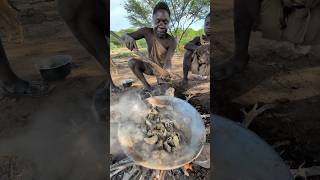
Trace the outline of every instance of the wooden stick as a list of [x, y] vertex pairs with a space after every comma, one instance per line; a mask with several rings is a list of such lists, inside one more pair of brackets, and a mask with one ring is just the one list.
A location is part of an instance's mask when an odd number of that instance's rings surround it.
[[[137, 49], [133, 49], [133, 52], [141, 58], [142, 59], [137, 59], [140, 60], [146, 63], [150, 64], [155, 71], [156, 75], [160, 76], [161, 78], [165, 78], [170, 76], [170, 73], [161, 67], [157, 64], [153, 62], [140, 51]], [[125, 44], [125, 42], [123, 42], [123, 41], [117, 34], [112, 31], [110, 31], [110, 34], [114, 36], [121, 44]]]

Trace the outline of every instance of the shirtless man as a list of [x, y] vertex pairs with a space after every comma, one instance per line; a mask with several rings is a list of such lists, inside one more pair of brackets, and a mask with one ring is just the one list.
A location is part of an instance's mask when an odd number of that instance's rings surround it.
[[[163, 2], [159, 2], [155, 7], [153, 11], [153, 28], [144, 27], [132, 33], [126, 34], [122, 37], [126, 43], [127, 48], [131, 50], [131, 51], [138, 48], [135, 41], [144, 38], [147, 43], [149, 58], [164, 69], [168, 71], [171, 76], [171, 60], [177, 45], [175, 38], [171, 36], [167, 33], [168, 28], [170, 19], [170, 12], [169, 8], [167, 4]], [[150, 85], [146, 80], [143, 74], [151, 75], [155, 75], [150, 65], [140, 60], [135, 58], [131, 58], [128, 62], [130, 68], [139, 80], [143, 83], [144, 87], [147, 91], [152, 91], [153, 88]], [[165, 86], [165, 82], [158, 78], [157, 79], [158, 83]]]
[[258, 29], [261, 30], [263, 37], [279, 41], [288, 41], [295, 44], [306, 45], [313, 45], [320, 44], [320, 27], [319, 23], [320, 9], [320, 0], [234, 0], [234, 29], [235, 47], [233, 55], [227, 63], [214, 66], [214, 79], [218, 80], [222, 80], [230, 77], [234, 74], [243, 70], [249, 62], [249, 57], [248, 48], [250, 39], [250, 35], [254, 25], [258, 25]]
[[204, 34], [202, 37], [196, 37], [191, 41], [186, 44], [184, 48], [186, 49], [186, 51], [184, 55], [183, 64], [183, 79], [182, 83], [183, 85], [187, 85], [188, 81], [188, 73], [190, 70], [194, 52], [196, 51], [199, 46], [201, 46], [201, 38], [206, 42], [210, 42], [211, 27], [210, 20], [210, 13], [206, 16], [205, 20], [204, 27], [205, 36]]
[[[108, 81], [104, 92], [107, 96], [107, 88], [110, 83], [111, 90], [117, 91], [120, 89], [113, 84], [109, 70], [108, 51], [109, 49], [107, 41], [108, 16], [107, 15], [107, 0], [57, 0], [58, 6], [58, 11], [67, 24], [74, 35], [79, 41], [88, 51], [101, 65], [106, 70], [108, 77]], [[0, 39], [0, 88], [8, 95], [42, 95], [48, 93], [49, 89], [47, 85], [42, 83], [31, 83], [20, 78], [14, 73], [9, 64], [7, 57]], [[5, 19], [12, 19], [13, 21], [16, 19], [14, 10], [10, 7], [8, 7], [6, 2], [6, 7], [7, 11], [0, 11], [2, 17], [8, 17]]]

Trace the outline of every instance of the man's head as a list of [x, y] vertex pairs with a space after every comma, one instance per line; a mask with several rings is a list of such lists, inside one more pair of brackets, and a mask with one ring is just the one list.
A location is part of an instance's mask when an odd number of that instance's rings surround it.
[[204, 29], [206, 36], [210, 36], [211, 32], [211, 28], [210, 17], [210, 13], [206, 16], [204, 24]]
[[169, 27], [170, 17], [170, 11], [168, 5], [164, 2], [160, 2], [154, 7], [153, 12], [153, 25], [156, 32], [159, 37], [163, 37], [165, 36], [167, 31]]

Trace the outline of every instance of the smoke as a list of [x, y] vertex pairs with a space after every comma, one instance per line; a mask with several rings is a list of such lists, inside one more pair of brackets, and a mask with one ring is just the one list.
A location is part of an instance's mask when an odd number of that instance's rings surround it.
[[12, 138], [0, 139], [0, 155], [14, 155], [32, 161], [34, 168], [32, 173], [35, 180], [57, 180], [61, 179], [66, 180], [72, 180], [105, 179], [106, 175], [106, 126], [96, 123], [92, 114], [91, 107], [92, 102], [90, 98], [83, 98], [84, 95], [80, 93], [79, 97], [61, 94], [58, 96], [53, 96], [45, 98], [43, 103], [38, 107], [37, 112], [32, 113], [31, 117], [32, 121], [27, 127], [24, 127], [24, 132]]
[[[148, 109], [146, 105], [138, 94], [134, 92], [127, 92], [127, 93], [123, 95], [120, 99], [116, 100], [111, 100], [110, 112], [111, 116], [110, 121], [110, 153], [114, 155], [116, 155], [123, 154], [122, 149], [119, 143], [118, 138], [118, 130], [119, 124], [124, 123], [133, 123], [128, 120], [130, 119], [136, 121], [140, 121], [142, 116], [144, 116], [143, 111], [144, 113]], [[131, 132], [129, 128], [128, 131], [121, 133], [126, 133]], [[126, 127], [130, 127], [132, 126], [128, 126]]]

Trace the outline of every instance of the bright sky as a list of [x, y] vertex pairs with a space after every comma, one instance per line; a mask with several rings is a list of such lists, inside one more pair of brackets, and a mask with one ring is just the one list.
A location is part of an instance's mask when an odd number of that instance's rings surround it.
[[[119, 31], [119, 30], [132, 27], [126, 17], [126, 12], [124, 8], [123, 7], [124, 2], [126, 2], [126, 0], [111, 0], [110, 3], [110, 24], [111, 30], [115, 31]], [[204, 20], [201, 20], [191, 26], [193, 29], [197, 30], [201, 28], [203, 28]]]

